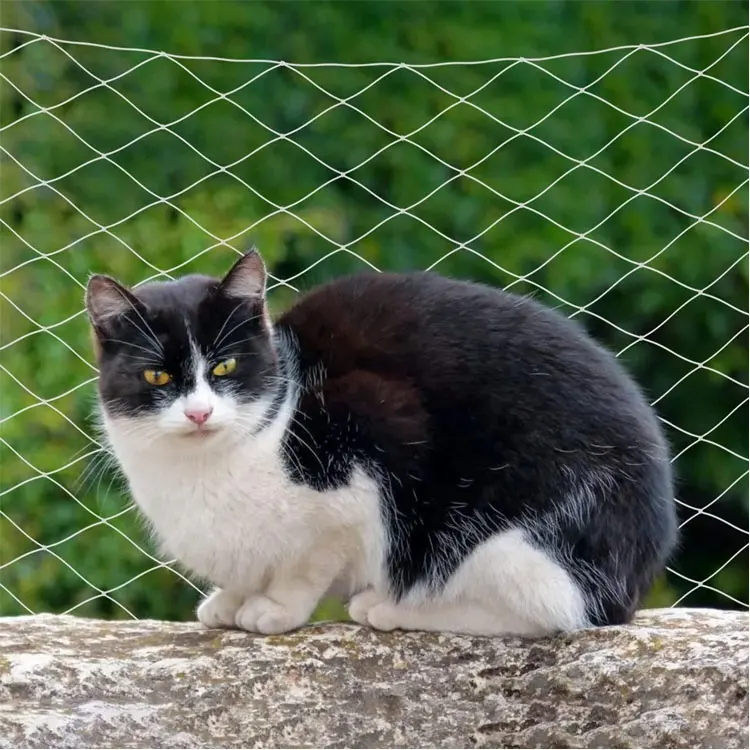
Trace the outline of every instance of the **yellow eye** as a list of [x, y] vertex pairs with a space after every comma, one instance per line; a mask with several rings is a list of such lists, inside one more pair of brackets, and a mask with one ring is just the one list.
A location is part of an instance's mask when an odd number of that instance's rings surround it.
[[217, 377], [222, 377], [232, 373], [236, 369], [237, 363], [236, 358], [232, 358], [222, 361], [214, 367], [212, 371], [212, 374]]
[[143, 372], [144, 379], [151, 385], [156, 386], [162, 386], [171, 382], [172, 378], [167, 372], [148, 369]]

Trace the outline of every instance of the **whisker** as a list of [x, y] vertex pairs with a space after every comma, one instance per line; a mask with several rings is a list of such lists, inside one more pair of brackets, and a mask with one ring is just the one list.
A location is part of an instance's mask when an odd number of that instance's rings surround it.
[[[72, 455], [69, 460], [70, 464], [84, 459], [97, 454], [107, 449], [103, 447], [98, 447], [91, 450], [91, 443], [97, 444], [93, 438], [89, 438], [89, 442], [84, 445]], [[86, 456], [82, 455], [88, 451]]]
[[155, 333], [144, 317], [131, 301], [126, 298], [128, 302], [147, 328], [148, 332], [142, 328], [128, 315], [123, 316], [127, 320], [149, 340], [154, 343], [158, 350], [163, 353], [163, 345], [159, 341]]
[[[286, 440], [282, 440], [279, 446], [285, 457], [290, 461], [303, 478], [307, 473], [302, 464], [300, 459], [291, 448]], [[252, 419], [245, 416], [240, 416], [236, 422], [241, 428], [246, 427], [251, 431], [256, 428], [258, 424], [257, 420]]]
[[306, 479], [306, 473], [302, 464], [300, 460], [288, 446], [282, 443], [282, 449], [284, 454], [290, 462], [296, 469], [302, 479]]
[[93, 452], [94, 456], [88, 465], [84, 469], [79, 476], [73, 483], [73, 488], [75, 492], [85, 493], [88, 489], [87, 483], [104, 464], [105, 467], [109, 459], [114, 460], [106, 449], [100, 448]]
[[101, 482], [101, 479], [106, 472], [116, 466], [116, 459], [107, 449], [101, 449], [91, 463], [81, 474], [74, 486], [76, 492], [82, 494], [88, 493], [96, 481]]
[[227, 316], [222, 326], [212, 342], [211, 347], [212, 351], [217, 345], [217, 341], [221, 335], [224, 331], [227, 325], [234, 314], [244, 303], [245, 305], [245, 300], [241, 300], [231, 311]]
[[305, 441], [296, 434], [291, 427], [286, 428], [290, 434], [304, 446], [308, 449], [318, 462], [325, 475], [326, 470], [321, 459], [312, 447]]
[[149, 348], [138, 345], [131, 342], [126, 341], [118, 339], [108, 339], [108, 341], [125, 345], [126, 346], [141, 350], [157, 357], [161, 357], [161, 353], [157, 350], [153, 348]]
[[111, 471], [108, 485], [104, 493], [101, 492], [101, 483], [106, 473], [106, 469], [111, 467], [105, 465], [99, 475], [95, 495], [97, 502], [97, 506], [101, 516], [103, 515], [104, 507], [103, 499], [107, 498], [112, 488], [113, 483], [117, 477], [116, 471]]
[[[124, 294], [120, 291], [119, 293], [123, 296], [133, 310], [138, 316], [150, 334], [150, 337], [133, 321], [130, 321], [156, 345], [159, 350], [163, 352], [163, 347], [152, 328], [133, 302], [129, 296]], [[127, 320], [129, 316], [125, 316]]]
[[255, 315], [248, 318], [244, 318], [226, 332], [217, 343], [213, 345], [213, 350], [219, 350], [221, 343], [227, 339], [233, 332], [243, 325], [252, 321], [260, 317], [259, 315]]
[[230, 342], [219, 350], [210, 352], [209, 358], [222, 359], [226, 359], [230, 357], [253, 357], [258, 356], [256, 352], [240, 351], [226, 351], [231, 347], [236, 347], [253, 339], [248, 339], [238, 342]]
[[124, 357], [127, 361], [147, 367], [152, 367], [157, 370], [163, 366], [163, 358], [154, 359], [150, 359], [145, 357], [140, 356], [136, 356], [124, 355]]
[[315, 442], [315, 438], [307, 427], [298, 419], [291, 414], [290, 420], [296, 424], [306, 432], [309, 436], [312, 441]]
[[280, 382], [288, 383], [296, 386], [300, 391], [304, 391], [305, 389], [304, 385], [293, 379], [288, 377], [275, 375], [269, 375], [265, 377], [268, 380], [276, 380]]

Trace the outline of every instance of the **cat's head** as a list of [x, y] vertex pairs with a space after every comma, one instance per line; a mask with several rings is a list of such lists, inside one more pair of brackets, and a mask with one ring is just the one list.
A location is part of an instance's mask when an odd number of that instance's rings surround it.
[[229, 440], [258, 430], [280, 388], [279, 365], [265, 301], [265, 269], [261, 257], [254, 249], [240, 259], [223, 279], [192, 275], [174, 281], [149, 283], [131, 290], [109, 277], [96, 275], [87, 283], [86, 304], [94, 335], [99, 369], [99, 394], [106, 424], [152, 448], [156, 441], [180, 441], [183, 445]]

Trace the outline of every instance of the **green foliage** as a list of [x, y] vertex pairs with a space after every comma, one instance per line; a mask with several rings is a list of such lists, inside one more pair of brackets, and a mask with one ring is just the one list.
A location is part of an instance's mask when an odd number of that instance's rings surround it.
[[[270, 302], [277, 311], [299, 290], [368, 264], [391, 270], [428, 268], [533, 294], [580, 317], [594, 335], [617, 351], [657, 404], [675, 451], [685, 538], [673, 569], [697, 582], [708, 578], [747, 542], [747, 302], [747, 116], [747, 39], [743, 31], [706, 37], [747, 23], [744, 6], [735, 2], [583, 3], [543, 2], [284, 2], [6, 2], [4, 26], [134, 50], [51, 44], [11, 32], [0, 33], [4, 79], [0, 79], [3, 161], [0, 206], [1, 465], [0, 614], [45, 610], [114, 617], [188, 618], [197, 590], [145, 554], [154, 552], [116, 476], [91, 441], [95, 373], [82, 306], [83, 285], [91, 271], [107, 272], [129, 283], [187, 272], [219, 273], [252, 241], [262, 250], [276, 279]], [[743, 552], [702, 587], [670, 574], [650, 593], [650, 604], [681, 603], [732, 607], [747, 599], [747, 552]], [[511, 64], [512, 60], [415, 69], [383, 66], [294, 68], [273, 62], [431, 62], [543, 56], [697, 36], [702, 38], [658, 48], [614, 51]], [[247, 62], [169, 58], [150, 51], [256, 60]]]

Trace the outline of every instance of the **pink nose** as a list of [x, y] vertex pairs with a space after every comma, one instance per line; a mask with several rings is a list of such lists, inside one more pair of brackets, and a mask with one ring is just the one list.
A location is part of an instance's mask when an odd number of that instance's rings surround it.
[[212, 412], [212, 408], [197, 408], [195, 409], [185, 409], [184, 414], [188, 419], [197, 425], [203, 425], [209, 418]]

